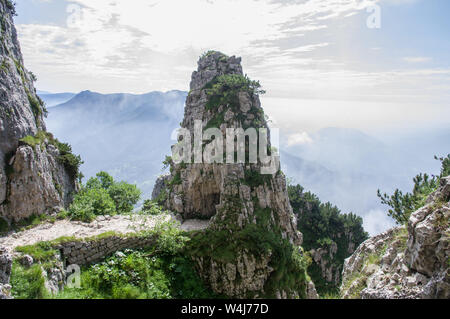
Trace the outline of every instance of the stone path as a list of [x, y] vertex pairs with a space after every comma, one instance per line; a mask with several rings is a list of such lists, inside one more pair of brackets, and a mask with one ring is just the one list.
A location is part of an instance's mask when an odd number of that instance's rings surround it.
[[[127, 216], [99, 217], [92, 223], [87, 223], [65, 220], [60, 220], [53, 223], [44, 223], [31, 229], [27, 230], [4, 237], [0, 237], [0, 247], [3, 246], [13, 250], [17, 247], [21, 246], [32, 245], [44, 241], [51, 241], [61, 237], [88, 238], [108, 232], [131, 233], [150, 229], [156, 226], [158, 222], [165, 222], [175, 219], [172, 215], [164, 214], [166, 215], [152, 216], [135, 215]], [[187, 220], [181, 225], [181, 229], [185, 231], [201, 230], [208, 227], [210, 221], [196, 220]]]

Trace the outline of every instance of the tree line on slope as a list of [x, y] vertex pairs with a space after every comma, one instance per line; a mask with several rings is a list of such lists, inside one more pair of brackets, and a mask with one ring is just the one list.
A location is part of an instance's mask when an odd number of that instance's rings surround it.
[[[337, 271], [340, 275], [344, 262], [362, 242], [369, 238], [368, 233], [364, 231], [362, 218], [352, 213], [346, 214], [341, 213], [340, 209], [328, 202], [323, 204], [316, 195], [310, 192], [306, 192], [301, 185], [288, 185], [288, 191], [291, 205], [297, 218], [297, 222], [298, 230], [302, 232], [304, 237], [303, 248], [308, 251], [323, 249], [329, 252], [322, 257], [327, 259], [327, 268], [331, 268], [334, 275]], [[312, 261], [308, 269], [308, 272], [316, 286], [317, 291], [321, 295], [332, 295], [337, 293], [340, 283], [340, 276], [336, 279], [329, 281], [326, 279], [319, 265]], [[336, 249], [335, 253], [330, 253], [333, 245]]]

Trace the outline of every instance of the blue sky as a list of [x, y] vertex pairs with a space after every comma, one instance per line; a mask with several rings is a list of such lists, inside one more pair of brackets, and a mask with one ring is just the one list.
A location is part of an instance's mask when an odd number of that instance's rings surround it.
[[[400, 126], [411, 127], [449, 124], [450, 114], [450, 20], [448, 16], [450, 4], [449, 0], [286, 0], [166, 0], [162, 1], [142, 0], [77, 0], [68, 2], [63, 0], [18, 0], [16, 22], [26, 64], [38, 77], [38, 89], [56, 92], [90, 90], [104, 93], [119, 92], [141, 93], [155, 90], [188, 89], [191, 74], [201, 53], [210, 49], [222, 50], [225, 54], [242, 56], [244, 69], [252, 78], [260, 80], [268, 93], [263, 99], [266, 109], [279, 125], [290, 127], [296, 134], [313, 131], [325, 126], [350, 127], [367, 130], [384, 130]], [[375, 5], [380, 8], [381, 28], [368, 28], [367, 21], [373, 11], [367, 12]]]

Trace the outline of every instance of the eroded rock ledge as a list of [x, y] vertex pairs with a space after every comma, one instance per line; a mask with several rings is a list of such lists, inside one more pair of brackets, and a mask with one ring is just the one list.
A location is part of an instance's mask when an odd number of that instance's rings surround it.
[[449, 269], [450, 241], [450, 177], [441, 179], [441, 187], [429, 197], [426, 205], [411, 215], [407, 228], [396, 228], [374, 237], [363, 243], [350, 258], [346, 260], [343, 273], [343, 283], [341, 287], [341, 295], [345, 298], [384, 299], [450, 299], [450, 274]]

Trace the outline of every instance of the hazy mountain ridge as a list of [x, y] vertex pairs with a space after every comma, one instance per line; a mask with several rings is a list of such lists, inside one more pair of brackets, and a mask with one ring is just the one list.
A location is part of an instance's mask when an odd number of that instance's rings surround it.
[[37, 93], [44, 102], [47, 107], [52, 107], [66, 102], [72, 98], [77, 94], [73, 93], [55, 93], [57, 94], [47, 92], [39, 91]]
[[141, 95], [125, 94], [111, 94], [105, 95], [84, 90], [65, 103], [54, 107], [49, 110], [48, 123], [55, 131], [55, 135], [68, 139], [71, 143], [75, 152], [81, 154], [85, 164], [81, 169], [86, 177], [94, 176], [99, 170], [107, 170], [117, 178], [138, 184], [143, 190], [145, 194], [150, 194], [154, 181], [161, 172], [162, 162], [165, 156], [170, 153], [171, 135], [172, 131], [179, 126], [179, 120], [182, 116], [186, 92], [172, 91], [166, 93], [154, 92]]

